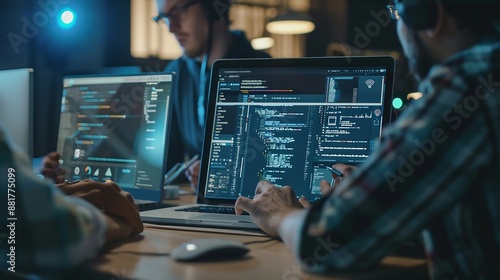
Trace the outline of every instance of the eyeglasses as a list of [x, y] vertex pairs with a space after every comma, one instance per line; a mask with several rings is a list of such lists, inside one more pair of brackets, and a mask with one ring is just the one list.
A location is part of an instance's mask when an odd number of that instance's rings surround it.
[[152, 19], [156, 22], [159, 22], [163, 20], [169, 27], [172, 21], [173, 22], [180, 22], [184, 20], [187, 10], [191, 5], [201, 2], [201, 0], [195, 0], [193, 1], [189, 1], [178, 5], [174, 7], [167, 13], [159, 13], [158, 16], [157, 16]]
[[393, 1], [390, 1], [386, 6], [392, 19], [395, 20], [399, 20], [400, 18], [400, 16], [396, 6], [397, 6], [398, 3]]

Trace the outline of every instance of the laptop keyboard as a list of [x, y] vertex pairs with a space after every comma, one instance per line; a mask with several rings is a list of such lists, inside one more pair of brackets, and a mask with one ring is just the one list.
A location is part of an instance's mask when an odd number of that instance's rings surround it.
[[[235, 211], [234, 207], [230, 207], [210, 206], [197, 206], [195, 207], [191, 207], [179, 209], [174, 210], [176, 211], [195, 212], [207, 213], [226, 214], [235, 214]], [[243, 215], [249, 215], [249, 213], [243, 211]]]

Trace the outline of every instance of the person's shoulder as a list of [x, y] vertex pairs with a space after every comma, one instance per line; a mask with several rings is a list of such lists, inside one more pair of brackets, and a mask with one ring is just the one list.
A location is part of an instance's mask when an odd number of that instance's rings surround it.
[[173, 60], [169, 62], [166, 66], [164, 70], [164, 72], [177, 72], [177, 68], [178, 70], [181, 64], [182, 64], [184, 60], [182, 58], [178, 58], [178, 59]]

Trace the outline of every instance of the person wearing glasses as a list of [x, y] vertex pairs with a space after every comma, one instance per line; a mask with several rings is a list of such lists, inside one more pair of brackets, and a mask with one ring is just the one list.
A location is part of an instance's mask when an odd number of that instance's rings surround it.
[[[210, 67], [215, 60], [222, 58], [266, 58], [270, 56], [262, 51], [254, 50], [242, 31], [230, 31], [229, 13], [231, 4], [229, 0], [157, 0], [159, 15], [153, 19], [158, 22], [164, 22], [175, 36], [183, 51], [183, 56], [169, 63], [164, 71], [176, 73], [174, 92], [172, 93], [173, 109], [170, 143], [167, 164], [169, 168], [177, 163], [186, 161], [186, 157], [192, 158], [201, 153], [205, 120], [205, 111], [208, 94]], [[199, 161], [195, 161], [185, 172], [194, 189], [198, 183]]]
[[368, 160], [357, 168], [340, 164], [333, 166], [344, 175], [342, 182], [318, 202], [306, 209], [301, 208], [291, 187], [278, 188], [265, 181], [259, 183], [253, 198], [240, 197], [235, 204], [237, 214], [247, 211], [261, 228], [271, 236], [280, 237], [292, 251], [306, 272], [319, 273], [364, 269], [376, 266], [382, 258], [394, 252], [406, 241], [421, 233], [425, 247], [431, 279], [500, 279], [500, 53], [499, 0], [400, 0], [389, 3], [389, 12], [397, 22], [397, 34], [423, 97], [413, 102], [384, 133], [377, 149]]

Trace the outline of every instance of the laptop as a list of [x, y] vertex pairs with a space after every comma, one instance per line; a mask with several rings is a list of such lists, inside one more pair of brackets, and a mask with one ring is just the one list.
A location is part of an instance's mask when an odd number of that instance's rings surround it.
[[87, 179], [116, 182], [123, 190], [132, 193], [141, 208], [153, 207], [161, 204], [163, 197], [163, 184], [165, 169], [166, 148], [168, 144], [167, 138], [171, 112], [171, 103], [170, 96], [173, 84], [173, 74], [149, 74], [120, 75], [64, 76], [57, 146], [57, 151], [62, 155], [61, 166], [66, 170], [66, 180], [71, 181]]
[[[305, 196], [312, 202], [319, 200], [321, 196], [319, 183], [321, 179], [332, 180], [331, 172], [325, 167], [338, 163], [356, 165], [364, 162], [375, 148], [380, 138], [382, 129], [391, 119], [391, 104], [393, 89], [395, 62], [393, 57], [339, 57], [268, 59], [243, 59], [219, 60], [213, 63], [205, 134], [196, 204], [142, 212], [141, 217], [144, 222], [168, 225], [195, 226], [247, 230], [260, 230], [248, 215], [235, 215], [233, 206], [239, 196], [253, 197], [257, 183], [261, 180], [267, 180], [278, 186], [290, 185], [298, 197]], [[212, 213], [219, 210], [225, 213]]]

